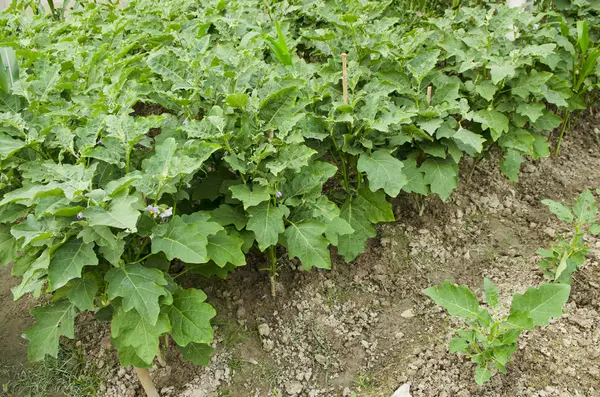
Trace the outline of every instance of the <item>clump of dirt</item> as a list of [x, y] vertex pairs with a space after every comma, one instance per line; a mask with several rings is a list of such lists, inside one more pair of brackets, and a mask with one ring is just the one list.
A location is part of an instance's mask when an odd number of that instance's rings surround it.
[[[208, 367], [196, 367], [183, 361], [175, 347], [169, 348], [164, 367], [156, 363], [151, 373], [163, 396], [328, 396], [390, 396], [397, 387], [408, 382], [413, 396], [598, 396], [600, 380], [600, 239], [589, 238], [593, 247], [583, 268], [574, 277], [571, 300], [565, 307], [566, 314], [546, 328], [524, 333], [506, 374], [497, 374], [489, 384], [478, 388], [473, 379], [474, 366], [464, 358], [448, 352], [448, 343], [458, 324], [422, 293], [424, 289], [448, 279], [481, 292], [483, 277], [488, 277], [498, 285], [503, 303], [508, 307], [511, 295], [543, 282], [535, 250], [549, 246], [558, 232], [570, 232], [539, 202], [546, 197], [571, 203], [584, 188], [600, 188], [600, 148], [590, 129], [600, 121], [598, 117], [588, 117], [564, 143], [561, 156], [523, 164], [520, 183], [512, 183], [499, 174], [498, 158], [476, 165], [471, 179], [472, 160], [464, 161], [459, 189], [446, 204], [431, 196], [421, 218], [408, 197], [401, 196], [393, 201], [398, 221], [378, 227], [378, 237], [370, 241], [366, 252], [349, 265], [335, 255], [333, 270], [307, 272], [293, 260], [283, 264], [276, 299], [270, 298], [268, 278], [259, 262], [240, 269], [227, 280], [187, 280], [205, 291], [218, 314], [215, 323], [215, 354]], [[119, 368], [114, 350], [108, 348], [109, 326], [84, 316], [79, 322], [77, 335], [86, 350], [89, 366], [101, 372], [107, 380], [99, 395], [114, 397], [142, 395], [132, 369]], [[17, 333], [11, 328], [5, 334]]]

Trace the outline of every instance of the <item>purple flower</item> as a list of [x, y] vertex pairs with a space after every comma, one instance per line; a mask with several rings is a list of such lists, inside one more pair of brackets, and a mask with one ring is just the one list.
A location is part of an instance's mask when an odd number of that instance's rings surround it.
[[101, 139], [98, 139], [96, 143], [96, 146], [104, 146], [104, 145]]
[[83, 212], [79, 212], [76, 217], [77, 217], [78, 221], [79, 220], [85, 219], [84, 218]]
[[184, 125], [188, 125], [189, 124], [189, 120], [186, 118], [183, 122]]
[[151, 215], [159, 214], [159, 208], [156, 206], [148, 205], [146, 208], [146, 212], [147, 210], [150, 214]]
[[163, 220], [171, 216], [172, 216], [173, 210], [172, 206], [171, 208], [170, 206], [169, 208], [160, 214], [160, 218]]
[[277, 193], [275, 195], [276, 198], [280, 198], [284, 195], [283, 194], [281, 191], [277, 191]]

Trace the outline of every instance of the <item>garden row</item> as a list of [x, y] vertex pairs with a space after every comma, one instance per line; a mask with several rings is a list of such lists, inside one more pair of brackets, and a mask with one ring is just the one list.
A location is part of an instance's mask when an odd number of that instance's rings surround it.
[[409, 21], [394, 1], [328, 1], [266, 2], [259, 8], [254, 1], [161, 1], [138, 0], [122, 8], [112, 4], [88, 3], [69, 13], [29, 13], [18, 0], [0, 16], [1, 69], [0, 74], [0, 265], [13, 264], [13, 274], [23, 277], [13, 296], [52, 294], [51, 304], [33, 310], [36, 324], [26, 332], [31, 361], [57, 354], [60, 336], [74, 337], [74, 318], [79, 311], [94, 311], [99, 319], [112, 320], [112, 339], [122, 364], [148, 368], [159, 351], [159, 337], [169, 334], [182, 350], [184, 357], [200, 364], [208, 360], [213, 335], [210, 320], [215, 314], [202, 291], [176, 284], [188, 272], [223, 277], [246, 262], [245, 254], [254, 247], [265, 253], [273, 286], [284, 246], [288, 257], [298, 257], [306, 269], [331, 267], [330, 245], [349, 262], [364, 250], [367, 240], [376, 235], [375, 224], [395, 220], [388, 198], [404, 193], [419, 197], [434, 194], [446, 201], [458, 183], [458, 163], [468, 155], [479, 160], [494, 147], [502, 151], [502, 173], [515, 182], [525, 157], [538, 158], [550, 155], [549, 136], [555, 128], [567, 129], [573, 112], [586, 108], [598, 93], [597, 41], [585, 20], [574, 21], [560, 13], [530, 13], [495, 5], [450, 10], [442, 17]]

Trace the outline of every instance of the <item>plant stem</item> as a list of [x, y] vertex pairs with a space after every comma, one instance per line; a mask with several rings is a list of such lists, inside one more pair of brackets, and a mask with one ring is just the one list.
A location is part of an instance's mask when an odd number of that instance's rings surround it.
[[125, 172], [128, 173], [129, 173], [130, 168], [130, 164], [131, 150], [128, 149], [126, 152], [126, 163]]
[[151, 253], [148, 254], [140, 259], [136, 260], [137, 261], [130, 263], [133, 264], [139, 263], [143, 261], [149, 257], [153, 255], [152, 251]]
[[277, 266], [277, 261], [275, 249], [274, 245], [267, 248], [267, 254], [270, 266], [269, 269], [269, 276], [271, 288], [271, 293], [272, 297], [276, 297], [276, 288]]
[[163, 355], [161, 351], [160, 346], [157, 353], [157, 359], [161, 367], [166, 367], [166, 361], [163, 357]]
[[143, 388], [145, 392], [147, 397], [160, 397], [157, 390], [154, 385], [147, 369], [143, 368], [134, 367], [137, 375]]
[[347, 164], [345, 160], [344, 154], [342, 154], [340, 153], [341, 162], [342, 164], [342, 168], [344, 180], [344, 185], [346, 192], [349, 192], [349, 180], [348, 175]]
[[558, 156], [559, 152], [560, 152], [560, 148], [563, 138], [565, 132], [568, 124], [569, 124], [571, 112], [567, 110], [565, 117], [557, 143], [557, 145], [555, 151], [555, 156]]

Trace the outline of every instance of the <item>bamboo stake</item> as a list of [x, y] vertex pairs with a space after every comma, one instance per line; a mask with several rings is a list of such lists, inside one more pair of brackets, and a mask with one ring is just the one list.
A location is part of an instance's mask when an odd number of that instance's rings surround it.
[[348, 103], [348, 85], [347, 78], [348, 80], [347, 71], [347, 56], [346, 52], [341, 54], [342, 60], [342, 65], [343, 81], [342, 79], [343, 87], [343, 101], [346, 106]]
[[148, 397], [160, 397], [159, 394], [154, 385], [147, 369], [143, 368], [134, 367], [141, 384], [147, 396]]
[[427, 88], [427, 102], [429, 106], [431, 104], [432, 94], [432, 87], [430, 84]]

